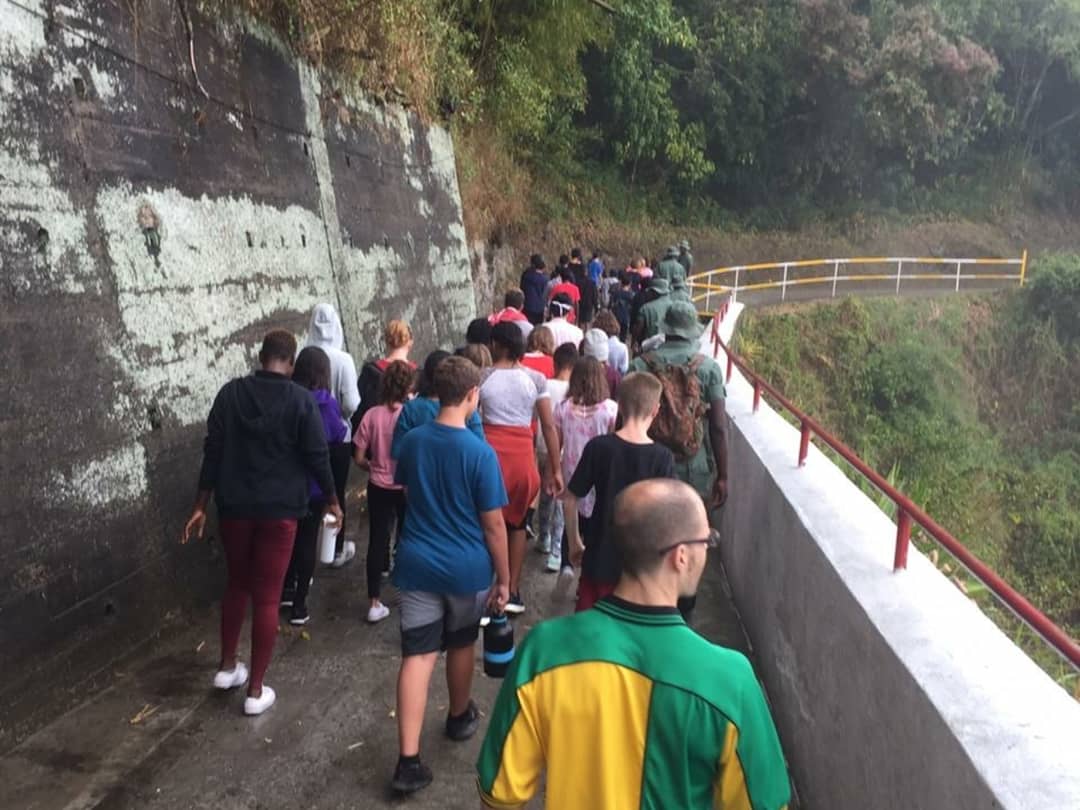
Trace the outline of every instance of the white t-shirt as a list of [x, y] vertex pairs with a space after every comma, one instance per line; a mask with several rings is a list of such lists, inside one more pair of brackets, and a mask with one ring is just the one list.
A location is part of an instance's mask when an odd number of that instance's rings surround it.
[[629, 357], [627, 347], [615, 336], [609, 336], [609, 354], [608, 363], [616, 369], [621, 375], [625, 375], [628, 370]]
[[[569, 381], [553, 378], [546, 381], [548, 393], [551, 399], [553, 411], [562, 402], [566, 399], [569, 385]], [[547, 449], [541, 431], [537, 430], [536, 443], [538, 457], [542, 468], [547, 458]]]
[[544, 325], [553, 333], [556, 348], [566, 343], [571, 343], [578, 349], [583, 339], [584, 335], [583, 331], [575, 325], [570, 323], [564, 318], [558, 318], [547, 321]]
[[532, 369], [519, 366], [509, 369], [486, 368], [482, 372], [480, 390], [480, 406], [483, 423], [493, 425], [530, 427], [537, 401], [551, 396], [547, 389], [548, 382], [544, 375]]

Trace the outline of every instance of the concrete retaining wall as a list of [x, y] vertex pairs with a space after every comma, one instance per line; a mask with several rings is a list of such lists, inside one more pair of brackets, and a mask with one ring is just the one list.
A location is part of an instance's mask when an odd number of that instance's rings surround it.
[[51, 2], [0, 3], [0, 359], [7, 379], [0, 425], [2, 476], [0, 504], [0, 648], [6, 667], [0, 690], [0, 750], [28, 725], [42, 689], [53, 683], [75, 684], [151, 633], [186, 604], [213, 596], [221, 567], [213, 545], [179, 550], [175, 542], [193, 495], [205, 414], [219, 385], [252, 367], [261, 335], [272, 326], [305, 333], [309, 311], [319, 301], [332, 301], [342, 311], [348, 347], [359, 362], [381, 350], [381, 327], [389, 317], [406, 317], [415, 329], [418, 352], [453, 344], [476, 309], [449, 133], [399, 109], [375, 106], [341, 92], [290, 55], [269, 33], [245, 24], [194, 19], [197, 63], [210, 100], [193, 87], [186, 34], [176, 3], [169, 0]]
[[[804, 468], [796, 468], [799, 432], [765, 404], [753, 415], [751, 387], [738, 375], [729, 387], [731, 490], [721, 523], [724, 565], [768, 692], [803, 805], [810, 808], [927, 808], [1080, 808], [1080, 707], [1021, 651], [921, 554], [912, 548], [907, 571], [892, 573], [894, 523], [814, 447]], [[722, 332], [729, 340], [738, 312], [731, 312]]]

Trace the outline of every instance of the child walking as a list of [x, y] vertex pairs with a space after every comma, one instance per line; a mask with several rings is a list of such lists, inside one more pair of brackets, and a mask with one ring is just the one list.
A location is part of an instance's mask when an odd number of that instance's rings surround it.
[[373, 624], [389, 616], [389, 608], [380, 601], [383, 570], [388, 570], [391, 538], [396, 525], [399, 536], [403, 525], [405, 510], [405, 496], [402, 486], [394, 483], [396, 463], [391, 456], [391, 447], [395, 428], [403, 407], [413, 388], [416, 373], [410, 363], [396, 359], [383, 370], [378, 393], [378, 404], [367, 411], [360, 422], [354, 438], [354, 459], [357, 465], [369, 471], [367, 498], [369, 518], [369, 541], [366, 562], [367, 591], [370, 602], [366, 620]]
[[[617, 415], [617, 405], [609, 396], [608, 382], [602, 364], [593, 357], [583, 357], [576, 361], [570, 376], [566, 399], [555, 409], [555, 422], [562, 453], [561, 461], [564, 480], [569, 480], [574, 475], [585, 448], [591, 439], [610, 433], [614, 428]], [[560, 570], [557, 590], [560, 595], [570, 583], [573, 573], [565, 532], [562, 541], [558, 546], [553, 545], [548, 567]], [[594, 497], [588, 493], [574, 503], [574, 514], [563, 513], [568, 525], [572, 520], [577, 525], [578, 519], [587, 524], [593, 512]]]
[[[619, 579], [622, 563], [617, 549], [610, 539], [615, 499], [627, 486], [646, 479], [675, 477], [675, 461], [671, 450], [652, 441], [647, 432], [659, 410], [663, 384], [652, 374], [636, 371], [622, 380], [618, 391], [619, 413], [623, 426], [613, 434], [599, 436], [589, 441], [568, 483], [564, 503], [570, 557], [581, 569], [576, 610], [586, 610], [600, 599], [612, 593]], [[580, 503], [594, 493], [591, 517], [579, 521]]]
[[[332, 493], [324, 493], [313, 478], [309, 485], [309, 500], [307, 514], [299, 520], [290, 562], [285, 577], [281, 601], [282, 607], [290, 607], [290, 624], [299, 626], [307, 624], [310, 618], [306, 601], [315, 567], [317, 537], [328, 498]], [[330, 359], [322, 348], [310, 346], [301, 351], [297, 357], [292, 377], [293, 382], [311, 391], [322, 419], [324, 434], [329, 445], [347, 440], [348, 430], [338, 404], [330, 390], [332, 380]]]
[[[564, 529], [563, 506], [560, 498], [550, 495], [542, 489], [539, 502], [539, 538], [536, 548], [539, 553], [550, 555], [546, 569], [551, 572], [558, 572], [560, 568], [562, 538]], [[580, 356], [576, 347], [571, 344], [564, 344], [555, 350], [553, 358], [555, 377], [547, 382], [553, 409], [566, 399], [570, 378], [574, 365]], [[538, 467], [543, 470], [548, 468], [547, 450], [544, 441], [537, 441]]]

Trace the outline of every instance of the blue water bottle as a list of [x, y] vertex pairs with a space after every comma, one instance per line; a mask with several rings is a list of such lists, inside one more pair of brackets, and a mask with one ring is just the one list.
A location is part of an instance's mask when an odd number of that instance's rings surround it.
[[484, 671], [487, 676], [495, 678], [500, 678], [504, 677], [514, 657], [514, 634], [513, 627], [504, 613], [499, 613], [490, 617], [490, 621], [484, 629], [483, 648]]

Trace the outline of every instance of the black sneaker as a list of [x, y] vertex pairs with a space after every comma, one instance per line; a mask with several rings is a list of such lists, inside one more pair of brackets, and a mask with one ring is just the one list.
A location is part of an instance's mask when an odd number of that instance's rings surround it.
[[510, 597], [504, 608], [504, 613], [511, 614], [517, 615], [525, 612], [525, 606], [519, 594], [514, 592]]
[[391, 784], [392, 789], [399, 793], [410, 794], [429, 786], [433, 780], [432, 771], [417, 758], [415, 761], [409, 762], [398, 761]]
[[476, 732], [479, 726], [479, 712], [474, 702], [470, 700], [466, 711], [457, 717], [447, 716], [445, 731], [447, 736], [452, 740], [460, 742], [470, 739]]
[[305, 605], [300, 604], [298, 605], [293, 605], [290, 612], [289, 624], [297, 626], [305, 625], [311, 620], [307, 609]]

